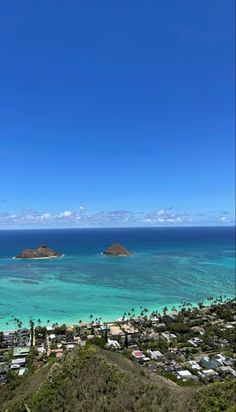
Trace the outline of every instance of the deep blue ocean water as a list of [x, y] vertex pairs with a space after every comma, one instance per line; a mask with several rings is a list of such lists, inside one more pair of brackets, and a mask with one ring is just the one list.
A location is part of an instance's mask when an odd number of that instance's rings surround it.
[[[30, 230], [0, 231], [0, 327], [4, 329], [15, 328], [14, 317], [20, 318], [26, 325], [30, 319], [45, 321], [73, 323], [88, 320], [90, 315], [107, 320], [115, 319], [134, 308], [137, 316], [140, 312], [140, 306], [146, 307], [150, 310], [176, 306], [182, 301], [196, 303], [212, 296], [217, 297], [222, 296], [233, 297], [235, 293], [235, 233], [232, 227], [203, 228], [150, 228]], [[43, 243], [64, 253], [64, 257], [47, 260], [17, 260], [11, 259], [25, 248], [34, 248]], [[129, 257], [112, 257], [101, 255], [102, 250], [117, 241], [136, 253]]]

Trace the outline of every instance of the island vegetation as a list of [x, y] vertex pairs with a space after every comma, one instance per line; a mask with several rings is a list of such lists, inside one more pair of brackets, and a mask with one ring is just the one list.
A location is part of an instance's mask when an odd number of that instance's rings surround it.
[[27, 259], [31, 259], [50, 258], [62, 256], [62, 253], [60, 253], [52, 249], [45, 245], [41, 245], [34, 249], [24, 249], [20, 254], [16, 256], [16, 258]]
[[104, 255], [119, 256], [130, 256], [132, 253], [126, 248], [120, 244], [118, 243], [114, 243], [103, 252]]

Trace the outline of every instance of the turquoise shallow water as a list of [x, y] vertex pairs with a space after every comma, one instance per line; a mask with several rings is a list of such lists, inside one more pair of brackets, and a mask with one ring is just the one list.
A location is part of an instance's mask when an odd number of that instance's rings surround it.
[[[177, 305], [182, 301], [196, 303], [210, 296], [219, 297], [220, 295], [230, 297], [235, 296], [235, 273], [234, 228], [146, 228], [144, 229], [92, 229], [9, 231], [0, 231], [0, 328], [7, 329], [16, 327], [13, 320], [15, 316], [27, 324], [30, 319], [45, 321], [73, 323], [88, 320], [90, 315], [107, 320], [115, 319], [134, 308], [136, 314], [140, 314], [140, 305], [152, 310]], [[41, 242], [64, 253], [65, 257], [48, 260], [15, 260], [11, 258], [25, 247], [36, 247]], [[114, 242], [120, 242], [135, 252], [134, 256], [117, 258], [101, 255], [102, 251]]]

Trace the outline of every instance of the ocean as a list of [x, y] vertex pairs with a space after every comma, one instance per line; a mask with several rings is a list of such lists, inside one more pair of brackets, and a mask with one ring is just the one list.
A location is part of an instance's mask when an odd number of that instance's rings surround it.
[[[195, 304], [210, 297], [235, 297], [235, 233], [233, 227], [203, 227], [176, 228], [134, 228], [88, 229], [23, 230], [0, 231], [0, 329], [13, 329], [17, 326], [13, 318], [18, 318], [27, 326], [30, 319], [36, 321], [40, 319], [44, 325], [47, 321], [72, 324], [80, 320], [87, 321], [93, 314], [93, 319], [114, 320], [126, 313], [138, 315], [144, 306], [150, 311], [159, 310], [165, 306], [170, 309], [174, 306], [178, 307], [181, 302], [189, 302]], [[33, 260], [13, 259], [23, 248], [34, 248], [42, 243], [63, 253], [63, 257], [46, 260]], [[117, 241], [135, 253], [130, 257], [111, 257], [100, 254], [110, 245]]]

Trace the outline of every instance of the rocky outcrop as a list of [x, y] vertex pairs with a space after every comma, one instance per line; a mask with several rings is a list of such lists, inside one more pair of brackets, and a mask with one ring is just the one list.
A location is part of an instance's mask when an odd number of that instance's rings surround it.
[[123, 246], [117, 243], [115, 243], [104, 251], [103, 254], [107, 255], [116, 256], [130, 256], [132, 253], [127, 249]]
[[48, 258], [57, 257], [62, 255], [62, 253], [58, 253], [58, 252], [44, 245], [40, 245], [38, 248], [34, 249], [24, 249], [20, 254], [15, 257], [18, 258], [31, 259]]

